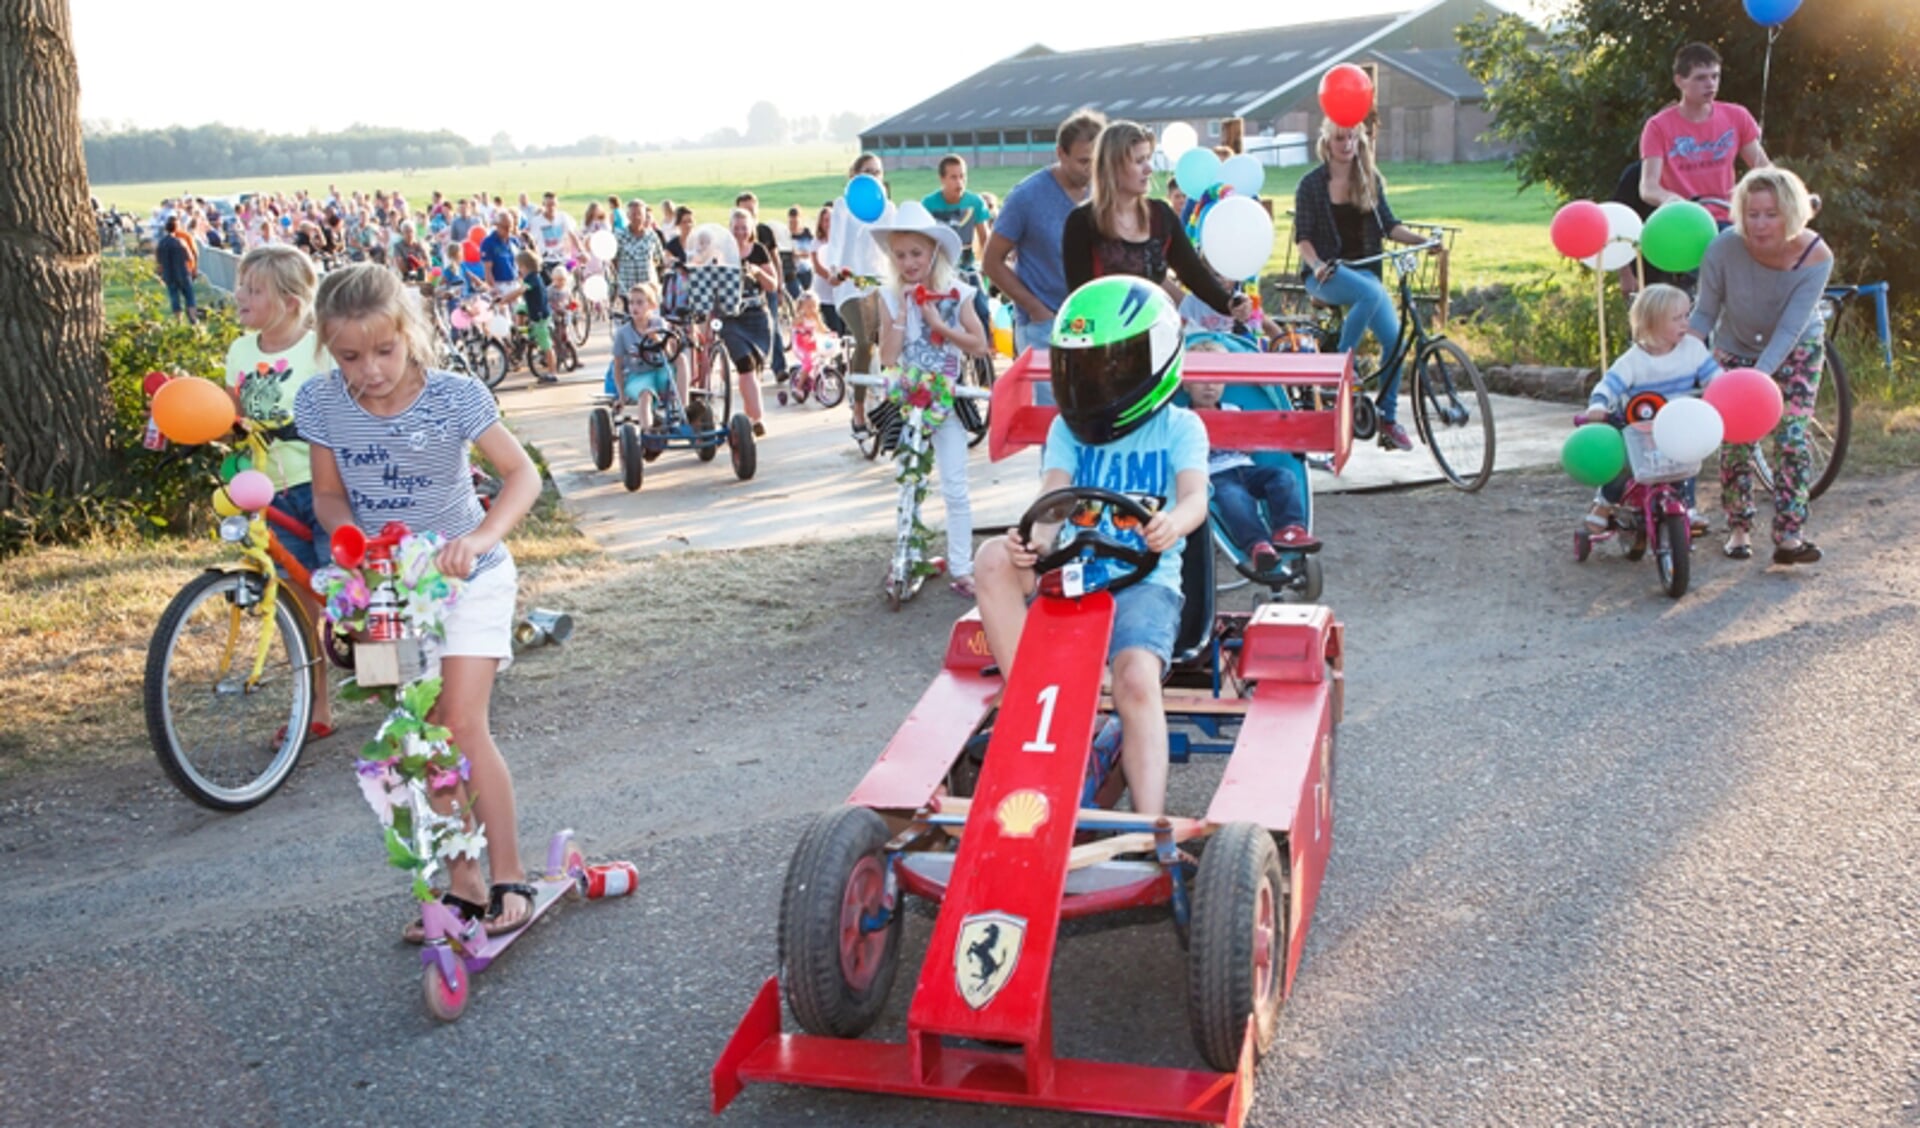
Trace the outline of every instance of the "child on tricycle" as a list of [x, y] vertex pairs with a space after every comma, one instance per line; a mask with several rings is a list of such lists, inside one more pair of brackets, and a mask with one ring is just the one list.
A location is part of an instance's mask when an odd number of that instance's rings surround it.
[[[1160, 555], [1148, 579], [1116, 592], [1109, 648], [1114, 706], [1122, 721], [1122, 764], [1137, 814], [1159, 814], [1164, 810], [1169, 745], [1160, 689], [1182, 616], [1181, 553], [1187, 537], [1207, 521], [1208, 439], [1199, 417], [1171, 402], [1179, 388], [1184, 347], [1179, 316], [1162, 290], [1143, 279], [1117, 275], [1093, 280], [1070, 295], [1056, 318], [1050, 349], [1052, 387], [1060, 410], [1043, 447], [1041, 494], [1071, 486], [1100, 487], [1136, 498], [1153, 514], [1147, 522], [1111, 511], [1073, 515], [1071, 523], [1098, 523], [1104, 535]], [[1003, 672], [1009, 673], [1036, 583], [1033, 567], [1056, 530], [1036, 528], [1028, 540], [1016, 530], [982, 548], [978, 564], [978, 601], [988, 646]]]

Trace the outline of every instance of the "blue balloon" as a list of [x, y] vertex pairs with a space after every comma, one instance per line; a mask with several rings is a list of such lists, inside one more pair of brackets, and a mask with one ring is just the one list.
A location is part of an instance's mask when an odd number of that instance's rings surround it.
[[1773, 27], [1781, 25], [1797, 11], [1803, 0], [1743, 0], [1746, 13], [1758, 24], [1765, 27]]
[[1209, 149], [1197, 147], [1183, 154], [1176, 164], [1175, 175], [1182, 190], [1189, 196], [1197, 196], [1220, 184], [1222, 161]]
[[1264, 186], [1265, 170], [1256, 158], [1248, 154], [1238, 154], [1223, 161], [1221, 175], [1225, 184], [1231, 186], [1239, 195], [1257, 197]]
[[877, 178], [867, 174], [852, 177], [843, 193], [849, 210], [861, 222], [872, 223], [878, 221], [884, 213], [886, 201], [884, 189]]

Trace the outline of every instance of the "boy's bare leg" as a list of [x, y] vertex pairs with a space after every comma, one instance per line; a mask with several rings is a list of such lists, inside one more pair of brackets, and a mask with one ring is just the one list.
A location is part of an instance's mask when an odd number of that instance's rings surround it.
[[989, 648], [1004, 678], [1009, 676], [1027, 613], [1027, 598], [1033, 588], [1034, 576], [1030, 569], [1018, 568], [1013, 564], [1007, 543], [1003, 538], [995, 538], [982, 547], [975, 561], [976, 598]]
[[1157, 815], [1164, 813], [1168, 763], [1168, 735], [1161, 690], [1161, 665], [1159, 657], [1145, 648], [1127, 648], [1116, 655], [1112, 663], [1114, 704], [1122, 723], [1122, 763], [1131, 796], [1132, 809], [1138, 814]]

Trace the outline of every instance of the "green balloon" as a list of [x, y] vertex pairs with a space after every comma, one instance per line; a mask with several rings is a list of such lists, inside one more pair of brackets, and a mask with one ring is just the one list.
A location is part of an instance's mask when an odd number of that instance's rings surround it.
[[230, 482], [237, 474], [251, 468], [250, 456], [243, 452], [232, 452], [223, 457], [219, 470], [219, 478], [222, 483]]
[[1619, 431], [1606, 423], [1588, 423], [1576, 429], [1564, 443], [1561, 457], [1563, 466], [1576, 481], [1589, 486], [1602, 486], [1619, 476], [1626, 464], [1626, 447]]
[[1718, 234], [1718, 226], [1711, 213], [1704, 207], [1692, 201], [1670, 201], [1660, 206], [1646, 221], [1640, 237], [1641, 247], [1647, 261], [1659, 269], [1672, 273], [1683, 273], [1697, 270], [1709, 245]]

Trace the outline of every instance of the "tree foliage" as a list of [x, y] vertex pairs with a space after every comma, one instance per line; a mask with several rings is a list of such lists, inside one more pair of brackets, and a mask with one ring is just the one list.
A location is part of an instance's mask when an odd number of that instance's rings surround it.
[[84, 140], [90, 182], [101, 184], [164, 180], [191, 180], [301, 173], [320, 174], [412, 167], [490, 164], [492, 151], [448, 131], [422, 132], [357, 124], [336, 134], [272, 135], [217, 124], [115, 132], [89, 131]]
[[1763, 108], [1762, 88], [1768, 33], [1746, 16], [1740, 0], [1572, 0], [1563, 20], [1545, 36], [1514, 16], [1478, 20], [1459, 29], [1465, 67], [1486, 86], [1496, 135], [1519, 146], [1511, 162], [1524, 185], [1545, 184], [1564, 197], [1608, 198], [1624, 166], [1636, 159], [1640, 129], [1649, 116], [1678, 97], [1671, 80], [1673, 53], [1688, 41], [1708, 42], [1724, 59], [1720, 98], [1743, 105], [1764, 121], [1763, 143], [1771, 159], [1798, 172], [1825, 201], [1816, 227], [1836, 247], [1839, 279], [1890, 281], [1897, 301], [1920, 302], [1920, 179], [1910, 174], [1920, 147], [1920, 19], [1913, 4], [1873, 0], [1810, 0], [1782, 28], [1774, 45]]

